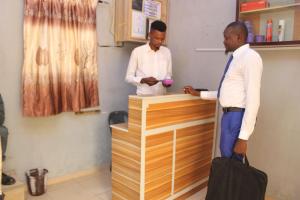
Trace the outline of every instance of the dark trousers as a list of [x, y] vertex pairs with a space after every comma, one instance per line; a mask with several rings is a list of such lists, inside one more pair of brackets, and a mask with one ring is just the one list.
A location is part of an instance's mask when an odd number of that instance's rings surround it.
[[233, 154], [233, 149], [240, 132], [244, 111], [239, 111], [241, 112], [229, 112], [223, 113], [222, 119], [221, 122], [221, 129], [220, 146], [221, 156], [224, 157], [231, 157]]
[[7, 147], [8, 137], [8, 130], [5, 126], [1, 125], [0, 128], [1, 145], [2, 151], [2, 161], [4, 161], [6, 156], [5, 155]]

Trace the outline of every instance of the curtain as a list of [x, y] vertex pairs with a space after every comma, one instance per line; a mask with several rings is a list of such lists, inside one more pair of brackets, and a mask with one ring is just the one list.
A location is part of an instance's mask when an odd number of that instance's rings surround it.
[[84, 108], [99, 106], [97, 61], [96, 56], [97, 51], [96, 30], [96, 0], [25, 0], [24, 15], [24, 59], [22, 75], [22, 93], [23, 115], [33, 117], [54, 115], [63, 112], [72, 111], [76, 112]]

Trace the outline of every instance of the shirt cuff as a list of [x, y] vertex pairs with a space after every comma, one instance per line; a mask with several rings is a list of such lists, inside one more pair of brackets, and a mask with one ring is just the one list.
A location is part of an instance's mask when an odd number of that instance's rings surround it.
[[135, 81], [137, 85], [141, 85], [141, 83], [142, 77], [135, 77], [134, 80]]
[[237, 138], [244, 140], [248, 140], [251, 134], [250, 134], [246, 131], [242, 131], [239, 133], [239, 137]]
[[212, 99], [216, 99], [217, 95], [217, 91], [201, 91], [200, 94], [200, 96], [202, 99], [206, 99], [211, 100]]

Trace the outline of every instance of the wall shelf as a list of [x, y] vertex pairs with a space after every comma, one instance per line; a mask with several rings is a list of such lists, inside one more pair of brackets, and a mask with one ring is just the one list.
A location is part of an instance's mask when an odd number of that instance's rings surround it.
[[240, 12], [240, 14], [248, 14], [258, 12], [265, 12], [278, 10], [287, 9], [293, 7], [300, 6], [300, 3], [295, 3], [293, 4], [289, 4], [281, 6], [274, 6], [262, 9], [258, 9], [249, 11]]
[[[280, 1], [280, 5], [278, 5], [279, 0], [266, 0], [271, 6], [266, 8], [247, 11], [240, 12], [240, 8], [242, 3], [253, 2], [253, 0], [237, 0], [236, 9], [236, 20], [247, 21], [247, 26], [249, 34], [248, 41], [252, 47], [259, 48], [274, 48], [278, 47], [283, 48], [289, 47], [298, 48], [300, 45], [300, 0], [284, 0]], [[271, 36], [271, 41], [267, 42], [263, 39], [259, 42], [256, 43], [255, 36], [259, 35], [260, 39], [261, 38], [266, 38], [266, 29], [268, 21], [271, 21]], [[279, 21], [282, 23], [284, 28], [281, 29], [283, 33], [283, 41], [278, 41], [279, 35]]]

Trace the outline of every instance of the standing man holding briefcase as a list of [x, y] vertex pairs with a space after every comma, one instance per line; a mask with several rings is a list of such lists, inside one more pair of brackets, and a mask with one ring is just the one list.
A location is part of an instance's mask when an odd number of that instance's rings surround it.
[[[247, 147], [247, 142], [254, 129], [255, 124], [260, 102], [260, 93], [261, 79], [263, 67], [262, 60], [260, 56], [257, 52], [250, 48], [246, 41], [248, 34], [247, 28], [243, 22], [232, 22], [224, 29], [224, 39], [225, 53], [233, 52], [227, 63], [221, 80], [219, 86], [218, 91], [203, 91], [199, 92], [190, 86], [186, 86], [184, 89], [185, 92], [203, 98], [218, 98], [223, 110], [223, 114], [221, 124], [221, 128], [220, 149], [222, 158], [217, 158], [213, 160], [211, 171], [206, 200], [264, 200], [260, 198], [251, 198], [250, 193], [246, 192], [249, 198], [245, 198], [241, 193], [247, 186], [252, 187], [246, 183], [241, 184], [241, 181], [235, 181], [238, 180], [248, 181], [244, 178], [256, 177], [245, 175], [243, 169], [247, 167], [246, 171], [251, 168], [248, 162], [245, 164], [241, 162], [246, 155]], [[248, 191], [254, 192], [251, 187]]]

